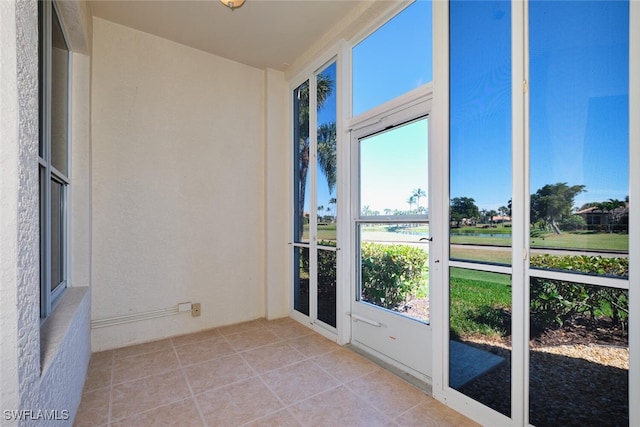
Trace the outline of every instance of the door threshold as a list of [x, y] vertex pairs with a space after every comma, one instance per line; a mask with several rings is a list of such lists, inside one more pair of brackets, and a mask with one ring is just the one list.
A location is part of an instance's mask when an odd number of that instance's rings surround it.
[[356, 346], [349, 343], [344, 345], [344, 348], [348, 349], [364, 357], [389, 372], [406, 381], [417, 388], [421, 390], [430, 396], [433, 396], [431, 384], [423, 380], [418, 378], [406, 371], [383, 360], [357, 346]]

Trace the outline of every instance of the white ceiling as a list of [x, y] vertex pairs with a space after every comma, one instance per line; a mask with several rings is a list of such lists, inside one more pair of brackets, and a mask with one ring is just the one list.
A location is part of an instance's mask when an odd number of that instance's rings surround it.
[[283, 70], [353, 8], [361, 2], [371, 0], [247, 0], [243, 6], [232, 11], [216, 0], [148, 0], [122, 1], [96, 0], [91, 2], [92, 15], [126, 26], [261, 69], [268, 68]]

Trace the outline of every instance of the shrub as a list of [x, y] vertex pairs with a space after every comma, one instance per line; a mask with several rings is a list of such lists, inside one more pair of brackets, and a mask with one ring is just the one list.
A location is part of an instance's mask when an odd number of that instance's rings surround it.
[[[609, 315], [615, 325], [625, 327], [628, 319], [628, 290], [589, 285], [578, 283], [540, 278], [531, 278], [531, 313], [533, 322], [543, 329], [554, 324], [561, 326], [577, 317], [589, 314], [593, 321], [599, 315]], [[578, 272], [582, 273], [623, 277], [628, 277], [628, 270], [629, 266], [627, 258], [608, 258], [587, 255], [569, 256], [535, 255], [531, 257], [531, 266], [546, 269]]]
[[366, 301], [392, 310], [400, 308], [419, 293], [421, 288], [426, 285], [426, 274], [428, 270], [428, 254], [420, 248], [404, 245], [388, 245], [376, 243], [363, 243], [361, 248], [362, 270], [362, 298]]

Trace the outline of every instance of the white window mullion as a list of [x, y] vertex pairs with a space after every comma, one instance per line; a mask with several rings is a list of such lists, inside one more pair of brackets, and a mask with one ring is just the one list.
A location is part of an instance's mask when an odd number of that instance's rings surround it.
[[[629, 198], [631, 206], [629, 214], [629, 236], [638, 236], [640, 232], [640, 188], [637, 184], [640, 180], [640, 126], [640, 2], [630, 0], [629, 51], [630, 78], [629, 85], [629, 131], [630, 151], [629, 155], [630, 163], [629, 167], [630, 191]], [[629, 425], [640, 425], [640, 406], [632, 402], [640, 402], [640, 381], [634, 380], [640, 376], [640, 289], [637, 285], [640, 281], [640, 240], [636, 238], [629, 238], [629, 283], [633, 283], [637, 286], [630, 286], [629, 295], [629, 351], [630, 355], [629, 384], [629, 400], [630, 404]]]
[[528, 349], [529, 335], [529, 322], [528, 309], [529, 305], [528, 278], [525, 273], [528, 260], [528, 229], [529, 219], [528, 196], [529, 192], [528, 171], [529, 134], [528, 129], [528, 46], [527, 37], [528, 31], [527, 2], [511, 2], [512, 23], [511, 27], [512, 41], [512, 165], [512, 306], [512, 378], [511, 387], [512, 401], [511, 412], [514, 425], [528, 425], [529, 357]]
[[309, 188], [309, 242], [310, 240], [309, 267], [310, 280], [309, 283], [309, 316], [313, 323], [317, 318], [317, 304], [318, 277], [317, 230], [318, 221], [317, 212], [317, 185], [318, 181], [317, 176], [317, 128], [318, 124], [317, 115], [317, 72], [309, 80]]

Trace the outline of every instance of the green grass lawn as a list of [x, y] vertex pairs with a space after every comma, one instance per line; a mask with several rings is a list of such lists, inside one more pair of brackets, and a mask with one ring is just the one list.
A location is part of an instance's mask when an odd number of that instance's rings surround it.
[[[574, 232], [565, 232], [559, 235], [552, 233], [543, 234], [531, 238], [531, 247], [587, 250], [598, 251], [596, 250], [622, 252], [628, 251], [628, 246], [629, 238], [628, 234], [610, 233]], [[485, 234], [489, 233], [494, 234], [503, 234], [502, 229], [506, 233], [510, 232], [510, 228], [500, 229], [479, 229], [476, 227], [466, 227], [458, 229], [451, 230], [455, 233], [469, 233], [466, 235], [453, 235], [450, 239], [451, 243], [456, 244], [503, 246], [511, 246], [511, 238], [499, 237], [490, 237], [474, 235], [474, 233]]]
[[628, 234], [611, 233], [579, 233], [567, 232], [559, 235], [553, 233], [531, 238], [531, 247], [537, 247], [560, 248], [574, 248], [590, 250], [603, 250], [622, 251], [620, 252], [628, 251], [629, 245], [629, 238]]
[[[337, 223], [330, 223], [328, 224], [318, 224], [318, 240], [323, 240], [336, 241], [337, 229]], [[309, 237], [309, 225], [305, 223], [303, 231], [303, 239], [308, 241]]]
[[463, 338], [471, 335], [504, 336], [508, 333], [504, 323], [508, 321], [505, 309], [510, 312], [511, 302], [511, 279], [509, 275], [503, 274], [470, 270], [453, 267], [450, 271], [450, 327], [452, 336]]

